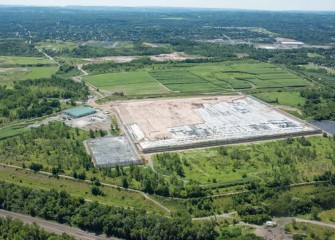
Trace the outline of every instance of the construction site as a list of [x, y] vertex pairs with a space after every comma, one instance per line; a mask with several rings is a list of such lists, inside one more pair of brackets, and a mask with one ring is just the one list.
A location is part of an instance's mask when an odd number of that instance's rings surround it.
[[321, 130], [306, 122], [280, 111], [257, 99], [250, 96], [240, 96], [222, 96], [214, 97], [152, 100], [139, 100], [115, 102], [111, 106], [109, 102], [108, 108], [112, 111], [115, 112], [122, 124], [127, 136], [136, 146], [138, 151], [144, 153], [150, 153], [211, 146], [273, 139], [292, 136], [298, 136], [316, 134], [320, 134]]

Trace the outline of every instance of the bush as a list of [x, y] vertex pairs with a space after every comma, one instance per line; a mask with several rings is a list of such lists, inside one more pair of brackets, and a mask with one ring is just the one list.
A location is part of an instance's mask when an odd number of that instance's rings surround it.
[[37, 172], [43, 169], [43, 165], [38, 163], [34, 163], [34, 162], [30, 164], [29, 168], [34, 171]]
[[93, 186], [91, 189], [91, 193], [95, 196], [103, 196], [104, 194], [98, 186]]

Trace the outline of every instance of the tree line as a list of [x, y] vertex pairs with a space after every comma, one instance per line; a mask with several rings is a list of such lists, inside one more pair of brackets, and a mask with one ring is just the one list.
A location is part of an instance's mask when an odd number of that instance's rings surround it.
[[50, 233], [48, 233], [41, 228], [35, 223], [29, 224], [25, 224], [20, 220], [9, 218], [10, 217], [5, 218], [1, 217], [0, 220], [0, 235], [1, 239], [6, 240], [14, 240], [12, 239], [19, 240], [75, 240], [75, 238], [69, 236], [68, 234], [64, 233], [62, 235], [58, 235]]
[[58, 192], [55, 190], [46, 191], [18, 186], [10, 183], [0, 182], [0, 208], [33, 216], [55, 221], [72, 226], [77, 226], [81, 229], [97, 233], [104, 233], [109, 236], [113, 236], [131, 240], [149, 239], [166, 240], [183, 240], [187, 239], [192, 240], [211, 240], [216, 238], [217, 234], [214, 228], [216, 225], [211, 222], [203, 222], [195, 223], [189, 218], [176, 217], [170, 218], [148, 213], [138, 210], [132, 210], [104, 205], [94, 202], [87, 202], [82, 198], [78, 198], [72, 197], [64, 191]]
[[84, 83], [78, 83], [57, 77], [53, 77], [50, 79], [42, 79], [19, 81], [14, 82], [13, 88], [6, 88], [6, 86], [0, 86], [0, 126], [14, 120], [34, 118], [60, 111], [61, 110], [60, 99], [85, 99], [89, 93], [88, 88]]

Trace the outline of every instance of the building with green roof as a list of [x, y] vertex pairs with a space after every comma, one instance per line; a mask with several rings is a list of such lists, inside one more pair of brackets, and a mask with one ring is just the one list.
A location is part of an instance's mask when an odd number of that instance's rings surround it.
[[73, 118], [78, 118], [82, 117], [96, 113], [96, 110], [93, 108], [86, 106], [79, 106], [81, 107], [77, 107], [69, 109], [63, 111], [63, 114], [65, 114]]

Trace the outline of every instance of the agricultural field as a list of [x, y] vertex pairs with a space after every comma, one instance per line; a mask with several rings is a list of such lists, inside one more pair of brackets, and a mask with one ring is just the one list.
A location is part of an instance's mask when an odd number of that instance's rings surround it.
[[29, 72], [19, 78], [21, 80], [34, 79], [49, 78], [58, 71], [58, 67], [34, 67], [29, 69]]
[[291, 139], [274, 142], [260, 143], [236, 146], [231, 146], [194, 150], [181, 152], [165, 156], [161, 155], [157, 155], [153, 157], [155, 169], [160, 173], [169, 176], [177, 175], [181, 178], [188, 181], [192, 180], [206, 186], [222, 186], [239, 185], [252, 180], [260, 181], [269, 184], [276, 181], [287, 181], [291, 183], [304, 182], [313, 180], [315, 176], [321, 175], [328, 170], [335, 170], [335, 157], [333, 151], [335, 147], [335, 142], [327, 138], [317, 137], [312, 137], [307, 139], [303, 138]]
[[233, 64], [201, 64], [186, 68], [171, 69], [167, 71], [154, 71], [150, 72], [150, 75], [172, 90], [175, 91], [187, 92], [208, 91], [217, 91], [235, 89], [268, 88], [297, 87], [302, 87], [307, 85], [306, 81], [291, 73], [286, 70], [270, 64], [262, 63], [235, 63]]
[[52, 65], [55, 63], [50, 60], [42, 57], [26, 57], [8, 56], [0, 56], [0, 67], [3, 66], [22, 66], [41, 65]]
[[[255, 89], [293, 87], [303, 87], [308, 85], [308, 82], [285, 69], [270, 64], [253, 62], [251, 63], [229, 63], [201, 64], [179, 67], [173, 67], [162, 70], [151, 70], [147, 72], [136, 72], [116, 73], [88, 76], [86, 80], [95, 86], [104, 90], [116, 92], [119, 91], [124, 91], [126, 95], [141, 94], [150, 94], [164, 93], [161, 87], [158, 87], [156, 80], [168, 89], [172, 91], [190, 93], [204, 92], [225, 91], [251, 89]], [[141, 83], [141, 86], [136, 85], [136, 83]], [[148, 88], [145, 92], [143, 88]], [[154, 86], [151, 84], [155, 82]]]
[[169, 90], [145, 72], [143, 71], [141, 72], [136, 72], [114, 73], [106, 74], [90, 76], [85, 77], [84, 80], [92, 84], [98, 88], [102, 90], [114, 92], [122, 92], [127, 95], [157, 94], [165, 93], [169, 92]]
[[304, 105], [306, 100], [305, 98], [300, 96], [300, 92], [268, 92], [266, 93], [261, 93], [253, 94], [255, 97], [260, 99], [265, 102], [273, 104], [284, 105], [298, 108], [299, 107]]

